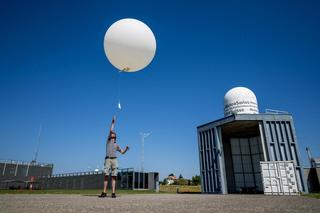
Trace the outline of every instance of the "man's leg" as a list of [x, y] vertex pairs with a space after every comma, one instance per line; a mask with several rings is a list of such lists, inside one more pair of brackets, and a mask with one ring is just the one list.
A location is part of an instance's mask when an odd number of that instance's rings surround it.
[[104, 173], [105, 171], [104, 182], [104, 186], [103, 191], [99, 197], [103, 197], [102, 198], [107, 196], [106, 191], [107, 191], [108, 181], [109, 175], [111, 170], [110, 165], [110, 163], [108, 159], [106, 159], [105, 162], [105, 168], [103, 169], [105, 169]]
[[108, 175], [105, 175], [104, 180], [104, 193], [108, 192], [107, 191], [108, 181]]
[[106, 197], [107, 196], [106, 191], [107, 193], [108, 179], [108, 175], [105, 175], [104, 178], [104, 187], [103, 191], [99, 197], [102, 198]]
[[115, 198], [116, 198], [115, 192], [116, 186], [116, 180], [118, 172], [118, 163], [117, 159], [113, 159], [112, 162], [112, 196], [110, 197]]
[[116, 182], [116, 176], [112, 176], [112, 193], [115, 194]]

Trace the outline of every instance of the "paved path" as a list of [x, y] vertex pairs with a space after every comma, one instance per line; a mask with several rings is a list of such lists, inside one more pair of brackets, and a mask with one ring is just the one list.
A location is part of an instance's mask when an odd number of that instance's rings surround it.
[[165, 212], [167, 213], [172, 212], [228, 212], [232, 213], [251, 212], [267, 212], [278, 213], [291, 212], [301, 212], [305, 213], [312, 212], [320, 213], [320, 200], [298, 196], [275, 196], [253, 195], [210, 195], [164, 194], [152, 194], [150, 195], [123, 195], [115, 199], [109, 198], [99, 198], [95, 196], [71, 195], [0, 195], [0, 212], [7, 212], [5, 213], [18, 212], [32, 213], [39, 212], [52, 212], [56, 213], [67, 212], [113, 212], [117, 213], [122, 212], [158, 212], [156, 213]]

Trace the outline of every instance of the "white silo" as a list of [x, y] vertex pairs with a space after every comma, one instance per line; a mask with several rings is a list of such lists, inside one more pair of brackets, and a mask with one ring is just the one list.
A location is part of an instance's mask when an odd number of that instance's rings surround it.
[[225, 94], [224, 99], [224, 113], [225, 117], [229, 116], [233, 114], [257, 114], [259, 113], [257, 101], [255, 94], [249, 89], [244, 87], [235, 87], [230, 90]]

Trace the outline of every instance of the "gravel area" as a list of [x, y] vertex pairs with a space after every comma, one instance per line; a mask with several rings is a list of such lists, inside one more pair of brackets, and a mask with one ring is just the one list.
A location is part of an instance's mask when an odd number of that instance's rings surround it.
[[167, 212], [230, 212], [234, 213], [247, 212], [270, 212], [274, 213], [295, 212], [301, 212], [305, 213], [312, 212], [320, 213], [320, 200], [316, 199], [298, 196], [275, 196], [253, 195], [210, 195], [188, 194], [166, 194], [132, 195], [121, 195], [115, 199], [109, 198], [99, 198], [95, 196], [71, 195], [0, 195], [0, 212], [4, 212], [8, 213], [15, 212], [23, 212], [27, 213], [42, 212], [53, 212], [57, 213], [64, 212], [130, 212]]

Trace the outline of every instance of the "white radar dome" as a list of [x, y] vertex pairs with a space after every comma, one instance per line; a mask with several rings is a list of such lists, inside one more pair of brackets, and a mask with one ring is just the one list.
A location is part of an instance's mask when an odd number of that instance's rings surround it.
[[257, 100], [255, 95], [250, 89], [243, 87], [235, 87], [230, 90], [225, 94], [224, 99], [224, 113], [225, 117], [229, 116], [233, 114], [257, 114], [259, 113]]

